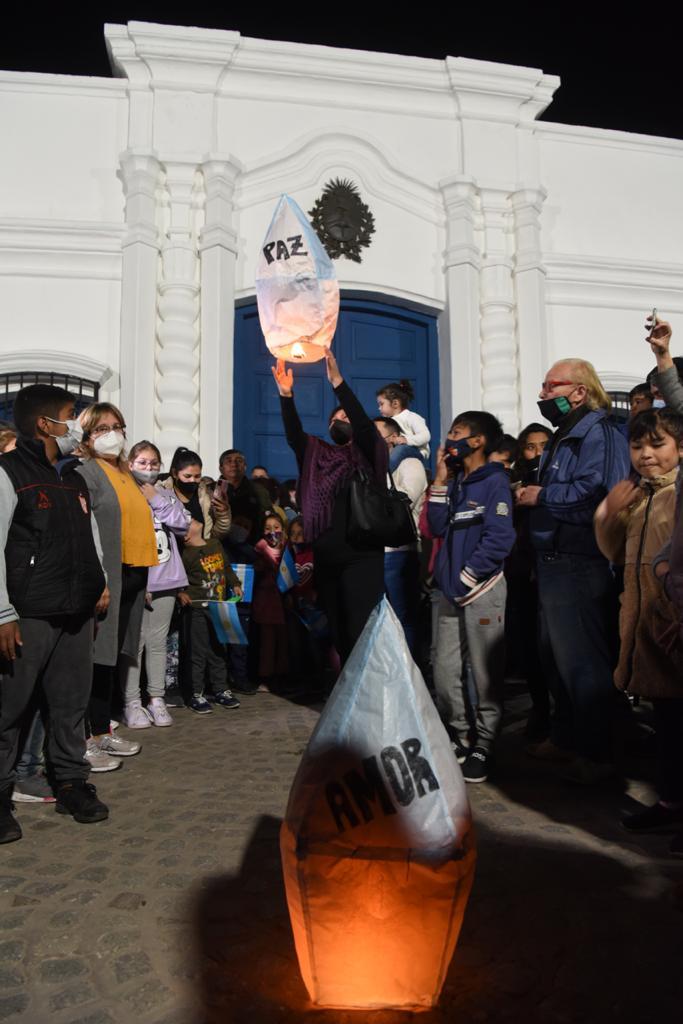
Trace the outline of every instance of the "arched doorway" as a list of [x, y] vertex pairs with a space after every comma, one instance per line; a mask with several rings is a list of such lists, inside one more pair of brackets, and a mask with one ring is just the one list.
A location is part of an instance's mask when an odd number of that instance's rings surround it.
[[[377, 415], [376, 391], [381, 385], [404, 378], [412, 381], [416, 397], [412, 407], [426, 418], [433, 436], [432, 451], [436, 450], [440, 431], [437, 329], [435, 316], [379, 301], [342, 296], [340, 314], [333, 348], [341, 370], [371, 416]], [[245, 453], [248, 466], [263, 464], [280, 480], [297, 476], [295, 460], [284, 439], [277, 393], [271, 373], [273, 361], [261, 334], [256, 304], [252, 302], [236, 309], [234, 361], [234, 445]], [[327, 421], [334, 404], [334, 395], [326, 380], [324, 362], [294, 367], [297, 406], [305, 431], [327, 437]]]

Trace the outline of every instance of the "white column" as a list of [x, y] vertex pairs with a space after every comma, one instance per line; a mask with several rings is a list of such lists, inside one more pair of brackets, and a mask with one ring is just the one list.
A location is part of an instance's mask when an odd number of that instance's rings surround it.
[[201, 285], [200, 434], [200, 450], [209, 475], [217, 474], [219, 454], [233, 444], [234, 344], [234, 282], [238, 240], [232, 224], [234, 186], [241, 168], [229, 157], [222, 158], [207, 156], [201, 166], [206, 197], [204, 226], [199, 239]]
[[478, 199], [476, 186], [472, 180], [463, 176], [456, 176], [441, 183], [447, 219], [447, 246], [445, 254], [445, 267], [447, 298], [446, 307], [439, 320], [439, 350], [442, 430], [444, 435], [456, 413], [481, 406], [481, 379], [479, 345], [479, 277], [481, 254], [476, 238], [475, 221], [477, 215]]
[[154, 439], [154, 367], [157, 283], [160, 244], [156, 221], [157, 209], [156, 194], [160, 178], [160, 163], [152, 151], [130, 149], [121, 154], [120, 162], [125, 201], [125, 218], [127, 230], [122, 245], [121, 331], [120, 344], [120, 386], [122, 411], [126, 419], [129, 440], [133, 442], [144, 438]]
[[167, 466], [176, 447], [181, 445], [198, 450], [199, 396], [199, 274], [197, 244], [197, 213], [201, 195], [197, 187], [197, 165], [192, 162], [173, 162], [166, 165], [167, 210], [168, 222], [162, 249], [162, 271], [159, 287], [156, 368], [156, 438]]
[[481, 271], [481, 332], [482, 408], [500, 418], [506, 433], [517, 434], [519, 430], [519, 387], [517, 341], [515, 333], [514, 294], [512, 273], [513, 261], [512, 256], [511, 217], [509, 194], [501, 189], [481, 189], [486, 241]]
[[545, 288], [546, 271], [542, 261], [540, 217], [542, 206], [548, 193], [541, 187], [517, 189], [511, 196], [514, 219], [516, 253], [514, 275], [517, 310], [517, 329], [521, 392], [521, 406], [523, 425], [538, 418], [537, 401], [541, 383], [548, 368], [549, 362], [547, 339]]

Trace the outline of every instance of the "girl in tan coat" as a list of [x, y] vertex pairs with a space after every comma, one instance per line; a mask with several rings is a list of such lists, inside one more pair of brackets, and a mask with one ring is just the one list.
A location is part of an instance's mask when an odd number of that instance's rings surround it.
[[634, 470], [640, 477], [638, 483], [626, 479], [613, 488], [595, 512], [596, 538], [601, 551], [612, 563], [624, 565], [624, 590], [621, 601], [620, 622], [621, 649], [614, 682], [621, 690], [652, 700], [655, 714], [659, 752], [659, 803], [625, 818], [623, 823], [629, 831], [646, 831], [683, 822], [683, 752], [683, 738], [680, 728], [670, 728], [675, 720], [683, 727], [683, 672], [667, 638], [675, 634], [676, 615], [673, 606], [653, 571], [652, 561], [670, 538], [673, 530], [678, 468], [683, 452], [683, 417], [671, 411], [654, 409], [640, 414], [629, 424], [629, 445]]

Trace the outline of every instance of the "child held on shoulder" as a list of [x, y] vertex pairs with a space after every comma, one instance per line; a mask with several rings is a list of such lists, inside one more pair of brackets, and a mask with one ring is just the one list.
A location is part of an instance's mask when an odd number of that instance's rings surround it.
[[[676, 610], [654, 570], [658, 554], [670, 541], [675, 523], [676, 484], [683, 447], [683, 416], [667, 409], [652, 409], [639, 414], [628, 423], [628, 434], [631, 459], [637, 480], [627, 479], [615, 485], [596, 511], [594, 521], [597, 542], [603, 554], [613, 563], [624, 565], [624, 588], [620, 612], [620, 655], [614, 678], [618, 688], [651, 701], [654, 710], [659, 761], [659, 803], [623, 818], [623, 825], [628, 831], [636, 833], [668, 827], [683, 827], [683, 658], [677, 641], [679, 633]], [[683, 856], [683, 831], [678, 840], [678, 855]]]
[[213, 710], [205, 695], [205, 677], [207, 670], [215, 704], [230, 709], [239, 707], [240, 703], [228, 688], [227, 666], [223, 644], [219, 640], [212, 621], [209, 606], [211, 602], [225, 602], [229, 597], [228, 588], [238, 597], [242, 596], [241, 584], [230, 564], [226, 563], [223, 546], [217, 538], [204, 539], [202, 523], [194, 519], [188, 525], [182, 557], [188, 580], [188, 587], [179, 593], [178, 600], [191, 610], [190, 649], [193, 696], [189, 703], [190, 708], [198, 714], [208, 714]]
[[405, 379], [399, 382], [386, 385], [377, 391], [378, 409], [382, 416], [391, 418], [400, 426], [401, 432], [390, 440], [391, 448], [389, 459], [389, 468], [392, 472], [405, 458], [419, 456], [426, 465], [430, 454], [429, 442], [432, 436], [424, 418], [410, 409], [409, 405], [414, 399], [414, 392], [411, 383]]
[[[438, 708], [450, 734], [457, 759], [463, 766], [463, 778], [473, 783], [487, 780], [491, 754], [502, 716], [502, 691], [505, 664], [504, 635], [506, 585], [502, 567], [515, 539], [511, 510], [510, 478], [501, 463], [486, 461], [501, 439], [502, 428], [497, 418], [487, 412], [471, 411], [459, 415], [450, 427], [445, 447], [439, 447], [435, 479], [430, 491], [427, 515], [431, 534], [443, 540], [434, 565], [434, 577], [441, 593], [437, 611], [436, 650], [434, 677]], [[467, 699], [467, 665], [469, 661], [477, 693], [476, 710]], [[454, 479], [448, 480], [449, 467], [455, 471]]]

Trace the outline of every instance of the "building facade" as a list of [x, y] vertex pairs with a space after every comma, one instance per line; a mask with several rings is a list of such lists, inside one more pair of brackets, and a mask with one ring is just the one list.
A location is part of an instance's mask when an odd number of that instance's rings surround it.
[[[0, 72], [0, 121], [6, 142], [0, 174], [0, 388], [8, 406], [21, 374], [67, 374], [71, 386], [121, 404], [132, 440], [155, 439], [167, 459], [178, 444], [195, 447], [212, 473], [219, 451], [236, 444], [277, 472], [289, 471], [267, 357], [255, 315], [254, 280], [257, 255], [279, 195], [287, 192], [308, 212], [332, 179], [351, 181], [375, 222], [359, 262], [344, 255], [335, 260], [343, 304], [336, 347], [344, 370], [369, 406], [376, 386], [399, 376], [411, 376], [434, 433], [442, 433], [458, 409], [481, 407], [496, 413], [511, 433], [536, 416], [537, 391], [548, 364], [564, 355], [589, 358], [610, 390], [629, 389], [654, 365], [641, 328], [652, 306], [673, 322], [676, 341], [683, 307], [683, 142], [537, 121], [560, 82], [539, 70], [457, 58], [436, 60], [244, 38], [239, 33], [132, 22], [104, 27], [114, 78], [108, 79]], [[311, 430], [323, 429], [328, 401], [319, 366], [297, 370], [305, 422]]]

